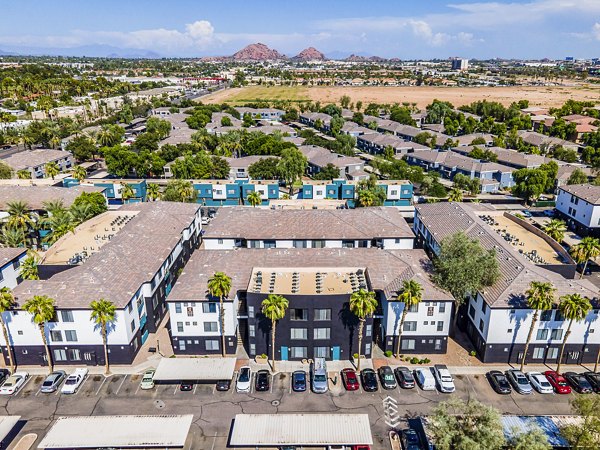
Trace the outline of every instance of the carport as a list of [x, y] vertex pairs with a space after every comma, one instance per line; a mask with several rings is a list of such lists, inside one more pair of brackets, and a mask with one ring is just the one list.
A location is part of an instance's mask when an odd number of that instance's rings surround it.
[[94, 416], [72, 417], [59, 417], [37, 447], [43, 449], [86, 449], [109, 448], [180, 448], [184, 447], [193, 418], [191, 415], [123, 416]]
[[197, 382], [208, 381], [231, 380], [235, 369], [236, 358], [162, 358], [159, 363], [154, 376], [154, 382], [162, 383], [188, 381], [195, 381]]
[[321, 447], [331, 445], [372, 445], [373, 441], [369, 421], [368, 414], [237, 414], [234, 421], [230, 441], [230, 446], [251, 447], [267, 447], [294, 446]]

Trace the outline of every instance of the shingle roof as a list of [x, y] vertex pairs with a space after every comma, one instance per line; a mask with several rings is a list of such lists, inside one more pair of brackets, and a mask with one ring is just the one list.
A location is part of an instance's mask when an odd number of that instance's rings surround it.
[[556, 137], [552, 137], [541, 134], [533, 131], [519, 130], [518, 135], [522, 138], [524, 142], [537, 147], [544, 145], [553, 146], [578, 146], [573, 142], [564, 140]]
[[26, 249], [22, 248], [11, 248], [5, 247], [7, 248], [0, 247], [0, 267], [2, 267], [6, 264], [14, 260], [27, 251]]
[[414, 158], [432, 163], [436, 163], [448, 167], [455, 167], [468, 172], [474, 171], [479, 173], [484, 172], [514, 172], [513, 168], [501, 164], [489, 162], [484, 162], [453, 152], [430, 150], [426, 150], [413, 153], [410, 157]]
[[299, 149], [307, 158], [310, 163], [319, 167], [324, 167], [328, 164], [332, 164], [341, 169], [345, 169], [348, 165], [364, 165], [364, 161], [359, 158], [341, 155], [319, 146], [311, 145], [304, 145], [299, 147]]
[[582, 199], [594, 205], [600, 205], [600, 186], [597, 186], [589, 184], [582, 184], [578, 185], [571, 185], [561, 186], [560, 189]]
[[9, 202], [19, 201], [26, 202], [29, 206], [31, 210], [41, 210], [45, 209], [44, 202], [56, 200], [62, 200], [65, 207], [70, 207], [78, 196], [85, 192], [103, 192], [106, 188], [93, 186], [74, 186], [70, 188], [50, 186], [14, 186], [0, 185], [0, 210], [5, 210]]
[[469, 145], [451, 149], [454, 151], [461, 153], [470, 153], [477, 147], [483, 150], [493, 152], [497, 157], [498, 163], [503, 163], [525, 168], [535, 168], [552, 160], [540, 155], [532, 154], [528, 154], [512, 150], [499, 147], [491, 147], [473, 146]]
[[13, 170], [17, 171], [31, 167], [36, 167], [57, 160], [72, 156], [70, 152], [52, 149], [37, 149], [33, 150], [28, 150], [16, 153], [2, 160], [5, 163], [10, 166]]

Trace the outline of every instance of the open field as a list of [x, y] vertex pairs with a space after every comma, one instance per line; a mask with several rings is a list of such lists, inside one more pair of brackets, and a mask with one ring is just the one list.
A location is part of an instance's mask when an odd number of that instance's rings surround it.
[[417, 103], [418, 108], [423, 108], [434, 99], [448, 101], [458, 107], [479, 100], [497, 101], [505, 105], [526, 98], [532, 106], [547, 106], [554, 107], [562, 105], [567, 99], [599, 101], [598, 88], [590, 85], [577, 85], [565, 87], [523, 87], [519, 86], [507, 87], [434, 87], [430, 86], [410, 87], [376, 87], [328, 86], [311, 87], [303, 86], [276, 86], [272, 87], [260, 86], [227, 89], [202, 98], [203, 103], [229, 103], [238, 105], [256, 100], [274, 101], [279, 100], [302, 101], [310, 100], [325, 103], [338, 102], [343, 95], [347, 95], [355, 102], [360, 100], [365, 104], [370, 102], [381, 103], [399, 103], [406, 102]]

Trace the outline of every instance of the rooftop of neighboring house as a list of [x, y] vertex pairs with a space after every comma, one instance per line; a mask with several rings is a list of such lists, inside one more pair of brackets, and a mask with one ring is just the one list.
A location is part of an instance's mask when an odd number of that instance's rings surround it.
[[471, 153], [476, 147], [484, 151], [488, 151], [494, 153], [497, 157], [497, 162], [525, 168], [535, 168], [552, 160], [541, 155], [521, 153], [515, 150], [507, 149], [500, 147], [494, 147], [474, 146], [468, 145], [470, 146], [464, 146], [452, 149], [454, 151], [463, 153]]
[[354, 165], [364, 165], [364, 161], [360, 158], [342, 155], [333, 152], [323, 147], [312, 145], [303, 145], [298, 148], [306, 157], [309, 163], [319, 167], [324, 167], [328, 164], [332, 164], [341, 169], [345, 169], [347, 166]]
[[[487, 142], [493, 142], [495, 136], [491, 134], [487, 133], [473, 133], [454, 137], [450, 138], [454, 141], [457, 141], [459, 146], [471, 145], [474, 140], [482, 138]], [[481, 146], [486, 144], [480, 144]]]
[[259, 108], [239, 107], [235, 107], [235, 108], [240, 114], [242, 116], [247, 113], [253, 114], [270, 113], [285, 114], [285, 111], [279, 109], [271, 108]]
[[279, 156], [259, 155], [252, 155], [236, 158], [227, 157], [223, 158], [228, 162], [231, 168], [243, 168], [247, 169], [251, 165], [255, 163], [264, 159], [271, 158], [279, 159]]
[[283, 141], [288, 142], [290, 142], [299, 147], [300, 146], [304, 143], [306, 139], [301, 137], [295, 136], [284, 136], [283, 139]]
[[569, 185], [561, 186], [560, 189], [568, 193], [586, 201], [587, 202], [594, 205], [600, 205], [600, 186], [589, 184], [580, 184], [578, 185]]
[[35, 295], [46, 295], [55, 299], [57, 308], [74, 309], [87, 309], [91, 301], [105, 298], [115, 303], [118, 308], [124, 308], [138, 291], [142, 284], [151, 281], [180, 241], [183, 231], [191, 226], [199, 213], [199, 205], [183, 203], [161, 202], [126, 204], [119, 209], [119, 214], [132, 216], [122, 230], [114, 235], [101, 249], [87, 258], [82, 264], [56, 274], [47, 280], [25, 280], [13, 290], [20, 304]]
[[197, 130], [192, 129], [187, 127], [187, 123], [185, 127], [177, 128], [171, 130], [169, 136], [159, 142], [161, 146], [166, 145], [175, 145], [183, 143], [191, 143], [192, 136]]
[[292, 135], [296, 135], [296, 130], [289, 126], [275, 122], [275, 125], [263, 125], [256, 127], [249, 128], [249, 131], [256, 131], [261, 132], [265, 134], [273, 134], [277, 132], [284, 134]]
[[324, 124], [328, 124], [331, 120], [332, 118], [333, 117], [325, 113], [315, 112], [307, 112], [306, 113], [302, 113], [298, 116], [304, 118], [311, 121], [321, 120]]
[[19, 201], [24, 202], [28, 205], [30, 210], [45, 210], [44, 202], [55, 201], [61, 200], [66, 208], [70, 207], [78, 196], [85, 192], [103, 192], [106, 188], [93, 186], [74, 186], [70, 188], [50, 186], [18, 186], [0, 185], [0, 210], [7, 210], [7, 203]]
[[27, 252], [27, 249], [23, 248], [0, 247], [0, 268], [14, 260], [18, 258]]
[[532, 106], [527, 108], [521, 109], [521, 112], [525, 114], [532, 115], [545, 115], [549, 112], [548, 108], [539, 107], [535, 106]]
[[468, 172], [474, 171], [479, 173], [486, 172], [496, 172], [509, 173], [515, 170], [512, 168], [501, 164], [490, 162], [485, 162], [465, 156], [459, 154], [454, 152], [448, 151], [425, 150], [409, 155], [413, 158], [450, 167], [455, 167]]
[[406, 141], [399, 137], [394, 135], [377, 133], [372, 133], [370, 134], [366, 134], [358, 137], [360, 140], [371, 143], [384, 148], [390, 146], [395, 149], [409, 149], [416, 150], [431, 149], [428, 147], [417, 143]]
[[360, 133], [361, 135], [378, 133], [376, 131], [366, 127], [357, 124], [357, 123], [349, 121], [346, 121], [342, 127], [341, 131], [345, 133]]
[[32, 167], [36, 167], [68, 157], [72, 157], [71, 153], [66, 151], [53, 149], [35, 149], [33, 150], [27, 150], [16, 153], [1, 160], [3, 162], [9, 166], [15, 171], [26, 169]]
[[220, 208], [215, 217], [205, 229], [204, 238], [243, 238], [252, 240], [287, 239], [351, 239], [355, 240], [379, 238], [413, 238], [414, 234], [399, 211], [393, 208], [380, 207], [334, 210], [329, 211], [321, 210], [277, 210], [243, 207]]
[[[193, 255], [170, 294], [167, 301], [207, 300], [207, 283], [216, 271], [222, 271], [232, 278], [231, 297], [239, 291], [251, 291], [255, 286], [257, 272], [262, 270], [263, 284], [269, 285], [271, 273], [276, 272], [276, 285], [278, 285], [277, 273], [304, 272], [307, 280], [311, 280], [314, 273], [315, 286], [314, 295], [327, 295], [333, 293], [325, 288], [330, 282], [324, 280], [334, 273], [330, 285], [337, 286], [347, 280], [348, 285], [352, 288], [351, 271], [358, 276], [358, 271], [362, 270], [368, 287], [373, 290], [382, 291], [388, 299], [396, 299], [404, 280], [415, 280], [423, 286], [423, 299], [438, 301], [451, 300], [451, 295], [437, 288], [430, 279], [430, 262], [423, 250], [384, 250], [372, 248], [338, 249], [277, 249], [261, 250], [240, 248], [233, 250], [199, 250]], [[325, 274], [320, 294], [316, 292], [316, 272]], [[282, 289], [286, 294], [289, 286], [281, 280]]]
[[557, 181], [560, 183], [566, 183], [574, 171], [578, 169], [582, 171], [586, 175], [590, 178], [593, 174], [593, 170], [589, 167], [579, 164], [562, 164], [564, 165], [559, 165], [557, 175]]
[[577, 114], [574, 114], [570, 115], [562, 116], [562, 119], [568, 122], [572, 122], [580, 124], [590, 124], [599, 119], [589, 116], [588, 116]]
[[432, 131], [440, 133], [444, 133], [445, 131], [445, 126], [442, 124], [422, 124], [422, 129], [426, 131]]
[[570, 141], [566, 141], [566, 140], [555, 137], [548, 136], [537, 132], [524, 130], [518, 130], [518, 136], [522, 138], [525, 143], [538, 147], [543, 146], [576, 146], [576, 144]]

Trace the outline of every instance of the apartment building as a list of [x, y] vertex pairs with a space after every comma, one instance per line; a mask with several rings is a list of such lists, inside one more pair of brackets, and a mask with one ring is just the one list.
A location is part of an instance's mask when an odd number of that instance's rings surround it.
[[197, 193], [197, 202], [205, 206], [234, 206], [242, 204], [247, 204], [248, 195], [252, 192], [258, 192], [263, 202], [263, 206], [268, 206], [271, 200], [279, 199], [280, 195], [278, 180], [260, 180], [236, 179], [234, 180], [203, 180], [193, 181], [193, 186]]
[[27, 150], [13, 154], [1, 160], [13, 170], [15, 177], [17, 172], [24, 170], [29, 172], [32, 179], [44, 178], [48, 176], [46, 172], [46, 164], [51, 163], [56, 163], [61, 171], [65, 171], [70, 169], [74, 166], [74, 161], [71, 153], [63, 150], [47, 149], [37, 149], [33, 150]]
[[556, 202], [556, 210], [565, 221], [568, 227], [579, 235], [586, 236], [600, 237], [600, 186], [588, 184], [581, 185], [565, 185], [559, 187]]
[[27, 256], [27, 250], [23, 248], [13, 248], [5, 247], [0, 249], [0, 289], [5, 288], [13, 289], [22, 281], [20, 275], [20, 264]]
[[306, 156], [308, 163], [307, 171], [309, 175], [316, 175], [328, 165], [331, 164], [338, 168], [340, 172], [340, 176], [351, 175], [354, 173], [363, 171], [366, 162], [359, 158], [339, 154], [322, 147], [313, 145], [303, 145], [299, 147], [299, 151]]

